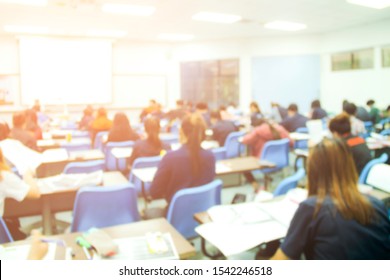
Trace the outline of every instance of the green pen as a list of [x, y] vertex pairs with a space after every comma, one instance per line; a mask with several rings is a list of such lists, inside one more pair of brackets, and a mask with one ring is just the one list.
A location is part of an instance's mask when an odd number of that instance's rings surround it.
[[83, 238], [83, 237], [80, 236], [76, 238], [76, 243], [80, 246], [85, 248], [88, 249], [92, 248], [92, 246], [88, 241]]

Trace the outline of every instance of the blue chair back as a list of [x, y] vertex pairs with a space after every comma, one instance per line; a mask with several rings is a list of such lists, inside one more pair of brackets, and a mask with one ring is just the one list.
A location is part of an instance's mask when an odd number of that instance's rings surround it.
[[266, 142], [264, 146], [261, 154], [260, 159], [275, 163], [277, 167], [271, 168], [262, 169], [261, 172], [266, 173], [277, 171], [289, 165], [289, 139], [285, 138], [284, 139], [274, 140]]
[[390, 129], [386, 129], [380, 132], [380, 134], [384, 136], [389, 136], [390, 134]]
[[14, 241], [2, 217], [0, 217], [0, 244], [12, 242]]
[[203, 212], [215, 205], [221, 204], [221, 199], [222, 181], [218, 179], [202, 186], [183, 189], [176, 192], [170, 203], [167, 214], [167, 219], [186, 239], [198, 236], [194, 228], [199, 225], [192, 216], [196, 213]]
[[126, 168], [126, 159], [124, 158], [119, 159], [115, 158], [111, 151], [112, 151], [113, 148], [117, 148], [124, 147], [130, 148], [134, 146], [134, 141], [122, 141], [120, 142], [108, 142], [104, 150], [106, 166], [106, 169], [110, 171], [119, 170], [125, 170]]
[[89, 173], [101, 170], [104, 170], [105, 166], [105, 164], [104, 160], [94, 160], [92, 161], [72, 162], [67, 164], [64, 169], [63, 173], [68, 174], [85, 173]]
[[274, 197], [279, 196], [285, 194], [291, 189], [296, 188], [299, 181], [300, 180], [305, 176], [305, 170], [302, 168], [300, 168], [296, 173], [291, 176], [286, 178], [282, 180], [274, 191], [273, 193]]
[[244, 146], [238, 141], [239, 138], [245, 135], [245, 132], [239, 131], [235, 132], [231, 132], [227, 137], [225, 141], [224, 146], [226, 150], [226, 159], [232, 158], [239, 157], [243, 151]]
[[140, 220], [137, 204], [137, 197], [135, 189], [132, 184], [125, 184], [127, 185], [105, 187], [89, 186], [84, 187], [78, 190], [75, 201], [73, 212], [73, 220], [71, 226], [71, 232], [85, 231], [93, 227], [99, 228], [112, 226], [134, 222]]
[[371, 168], [376, 164], [381, 163], [385, 163], [388, 159], [388, 155], [385, 153], [378, 158], [373, 159], [366, 164], [359, 176], [359, 183], [361, 184], [365, 184], [366, 182], [367, 177]]
[[[162, 157], [160, 156], [157, 156], [153, 157], [142, 157], [135, 159], [132, 165], [132, 170], [137, 168], [141, 168], [158, 167]], [[130, 170], [129, 177], [129, 181], [133, 184], [134, 184], [136, 190], [138, 194], [142, 194], [142, 183]], [[150, 187], [151, 183], [144, 183], [145, 190], [148, 194]]]
[[[297, 149], [308, 149], [308, 140], [296, 140], [294, 144], [294, 148]], [[297, 128], [295, 132], [308, 134], [308, 128], [306, 127], [299, 127], [301, 128]]]
[[98, 149], [104, 152], [103, 136], [108, 135], [108, 131], [100, 131], [95, 135], [93, 147], [94, 149]]
[[66, 149], [69, 152], [79, 151], [83, 151], [90, 150], [91, 148], [91, 143], [86, 142], [84, 143], [66, 142], [61, 144], [61, 147]]
[[226, 159], [226, 148], [224, 147], [217, 147], [219, 148], [215, 148], [211, 149], [212, 152], [216, 160], [217, 162], [217, 160], [221, 160]]
[[368, 133], [372, 132], [374, 127], [373, 124], [374, 123], [370, 121], [366, 121], [365, 123], [364, 121], [364, 125], [367, 132]]

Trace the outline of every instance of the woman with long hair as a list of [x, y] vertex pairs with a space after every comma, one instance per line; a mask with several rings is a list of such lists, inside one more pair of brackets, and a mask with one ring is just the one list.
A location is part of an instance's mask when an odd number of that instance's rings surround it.
[[215, 158], [211, 151], [205, 150], [200, 146], [205, 137], [206, 125], [201, 115], [197, 114], [192, 114], [183, 118], [180, 131], [180, 139], [183, 144], [181, 148], [175, 151], [168, 152], [162, 159], [150, 188], [150, 195], [154, 198], [164, 198], [169, 203], [172, 197], [178, 190], [207, 184], [213, 180], [215, 176]]
[[132, 153], [127, 163], [131, 166], [136, 158], [143, 157], [149, 157], [156, 156], [160, 155], [163, 150], [170, 150], [169, 145], [165, 144], [161, 141], [159, 137], [160, 129], [160, 121], [155, 117], [147, 117], [144, 122], [144, 126], [147, 137], [146, 139], [138, 140], [135, 142]]
[[137, 140], [140, 138], [138, 134], [134, 131], [130, 125], [130, 121], [124, 113], [116, 113], [111, 127], [108, 134], [107, 142], [112, 142], [133, 141]]
[[361, 194], [358, 189], [358, 176], [350, 150], [342, 139], [325, 139], [311, 149], [307, 165], [308, 181], [308, 198], [300, 204], [291, 222], [286, 238], [272, 259], [299, 259], [303, 253], [306, 259], [390, 259], [390, 223], [386, 209], [382, 201], [372, 197]]

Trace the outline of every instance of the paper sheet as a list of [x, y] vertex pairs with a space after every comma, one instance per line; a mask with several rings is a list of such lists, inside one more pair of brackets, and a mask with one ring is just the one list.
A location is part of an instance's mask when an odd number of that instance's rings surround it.
[[[0, 245], [0, 260], [26, 260], [30, 249], [30, 244], [25, 245], [9, 246], [5, 247]], [[43, 259], [44, 260], [55, 260], [56, 244], [52, 243], [48, 243], [48, 251], [46, 255]], [[71, 248], [67, 246], [65, 253], [65, 258], [66, 260], [70, 260], [72, 259], [71, 254]]]
[[218, 223], [230, 223], [241, 224], [256, 223], [266, 221], [272, 218], [260, 208], [258, 203], [241, 203], [243, 204], [221, 205], [212, 207], [207, 211], [209, 215], [213, 222]]

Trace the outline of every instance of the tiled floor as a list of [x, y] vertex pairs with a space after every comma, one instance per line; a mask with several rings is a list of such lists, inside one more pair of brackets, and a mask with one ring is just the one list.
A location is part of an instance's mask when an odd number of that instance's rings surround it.
[[[251, 184], [245, 184], [238, 186], [224, 187], [222, 191], [222, 204], [230, 204], [232, 201], [235, 194], [242, 194], [246, 195], [246, 201], [251, 201], [254, 197], [253, 190]], [[283, 178], [292, 174], [294, 170], [290, 167], [283, 171], [272, 175], [273, 180], [270, 185], [269, 192], [273, 190], [281, 180]], [[252, 249], [252, 250], [236, 255], [230, 257], [227, 259], [234, 259], [253, 260], [258, 249]], [[200, 238], [195, 239], [190, 241], [194, 244], [196, 249], [197, 253], [192, 259], [209, 259], [203, 255], [201, 251]], [[20, 219], [22, 227], [24, 227], [40, 220], [40, 217], [29, 217], [27, 218], [22, 218]], [[70, 212], [64, 212], [62, 213], [57, 213], [55, 218], [70, 223], [72, 217]], [[238, 182], [238, 174], [237, 176], [228, 178], [222, 178], [224, 182], [224, 185], [228, 186]], [[157, 206], [164, 205], [165, 202], [159, 201], [154, 201], [151, 206]], [[255, 174], [256, 178], [257, 178], [261, 186], [261, 178], [264, 176], [260, 174]], [[143, 208], [144, 202], [140, 197], [138, 204], [140, 208]], [[214, 249], [211, 244], [208, 248]], [[243, 178], [240, 179], [244, 182]]]

